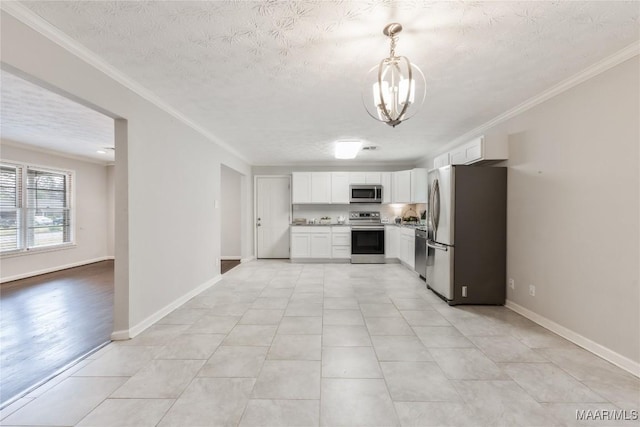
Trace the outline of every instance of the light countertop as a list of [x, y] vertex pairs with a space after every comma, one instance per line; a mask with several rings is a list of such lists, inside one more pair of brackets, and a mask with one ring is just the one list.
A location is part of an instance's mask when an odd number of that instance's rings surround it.
[[325, 224], [315, 223], [317, 224], [290, 224], [290, 226], [299, 226], [318, 227], [337, 226], [339, 227], [348, 226], [352, 225], [347, 223], [341, 224], [335, 223]]

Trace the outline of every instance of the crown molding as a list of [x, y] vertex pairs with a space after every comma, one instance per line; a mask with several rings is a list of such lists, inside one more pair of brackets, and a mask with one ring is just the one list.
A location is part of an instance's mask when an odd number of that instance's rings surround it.
[[431, 155], [424, 156], [417, 161], [418, 164], [448, 151], [457, 145], [468, 141], [497, 125], [526, 111], [612, 68], [640, 54], [640, 39], [617, 52], [601, 60], [533, 97], [514, 107], [483, 124], [467, 132], [444, 145], [442, 149]]
[[69, 159], [106, 166], [113, 164], [114, 160], [101, 160], [86, 156], [78, 155], [38, 146], [16, 141], [7, 139], [0, 139], [0, 155], [2, 146], [7, 146], [29, 151], [37, 152]]
[[4, 11], [69, 52], [100, 71], [123, 86], [177, 119], [197, 132], [250, 165], [251, 161], [245, 156], [213, 134], [187, 117], [164, 101], [152, 92], [113, 66], [96, 54], [24, 6], [15, 1], [0, 1], [0, 9]]
[[250, 166], [255, 167], [282, 167], [305, 168], [316, 168], [323, 167], [338, 168], [347, 169], [355, 167], [364, 170], [367, 168], [383, 167], [390, 168], [396, 168], [399, 170], [409, 169], [414, 167], [415, 163], [413, 161], [401, 162], [359, 162], [348, 161], [346, 162], [336, 162], [327, 161], [323, 162], [296, 162], [274, 163], [257, 163]]

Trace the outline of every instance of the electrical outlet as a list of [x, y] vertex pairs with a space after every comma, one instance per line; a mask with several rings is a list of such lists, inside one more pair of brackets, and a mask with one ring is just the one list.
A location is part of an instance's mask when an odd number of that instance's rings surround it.
[[536, 288], [535, 290], [535, 285], [529, 285], [529, 292], [530, 296], [535, 296]]
[[509, 286], [511, 289], [515, 289], [515, 283], [514, 279], [510, 278], [509, 281]]

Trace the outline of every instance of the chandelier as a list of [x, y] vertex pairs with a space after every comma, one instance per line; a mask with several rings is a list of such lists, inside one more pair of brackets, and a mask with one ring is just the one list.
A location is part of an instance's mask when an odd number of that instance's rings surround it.
[[426, 95], [426, 82], [423, 74], [419, 68], [410, 62], [406, 56], [396, 56], [395, 49], [399, 34], [402, 30], [402, 24], [392, 23], [384, 27], [383, 34], [390, 38], [390, 54], [368, 72], [362, 94], [363, 102], [367, 111], [374, 119], [384, 122], [393, 127], [412, 117], [423, 103]]

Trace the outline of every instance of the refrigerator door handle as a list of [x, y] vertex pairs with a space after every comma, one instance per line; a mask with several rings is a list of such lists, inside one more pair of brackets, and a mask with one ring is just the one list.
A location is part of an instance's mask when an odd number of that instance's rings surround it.
[[427, 240], [426, 244], [427, 244], [428, 247], [435, 249], [444, 251], [448, 251], [448, 247], [445, 245], [440, 244], [435, 242], [432, 240]]
[[436, 238], [438, 229], [440, 213], [440, 207], [439, 180], [436, 178], [432, 184], [430, 201], [429, 206], [430, 218], [433, 230], [434, 239]]

